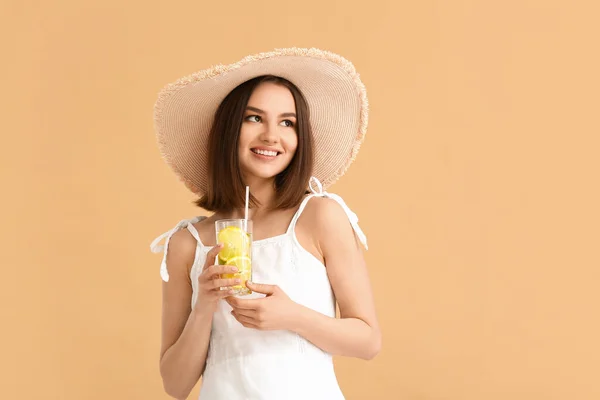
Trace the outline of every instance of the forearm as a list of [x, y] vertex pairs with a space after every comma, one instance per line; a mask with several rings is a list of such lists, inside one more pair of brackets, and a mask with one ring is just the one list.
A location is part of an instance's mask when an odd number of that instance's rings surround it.
[[160, 362], [160, 370], [165, 390], [167, 394], [178, 399], [185, 399], [198, 381], [205, 368], [212, 324], [213, 310], [202, 310], [198, 309], [191, 313], [179, 338], [165, 353]]
[[334, 355], [338, 355], [356, 357], [369, 360], [376, 356], [380, 349], [381, 345], [381, 339], [379, 329], [372, 327], [362, 320], [357, 318], [332, 318], [304, 306], [299, 306], [298, 317], [294, 324], [293, 331], [297, 333], [318, 347], [327, 352]]

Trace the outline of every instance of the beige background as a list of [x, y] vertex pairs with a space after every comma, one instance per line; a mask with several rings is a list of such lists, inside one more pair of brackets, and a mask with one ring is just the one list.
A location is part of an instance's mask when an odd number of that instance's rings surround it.
[[358, 215], [369, 240], [368, 260], [384, 335], [384, 349], [373, 362], [336, 358], [338, 377], [348, 399], [467, 400], [600, 399], [599, 244], [600, 240], [599, 139], [599, 8], [594, 1], [363, 1], [242, 2], [88, 1], [28, 2], [15, 0], [3, 3], [1, 27], [2, 193], [2, 309], [0, 399], [165, 399], [158, 371], [160, 323], [160, 256], [149, 253], [150, 240], [183, 219], [203, 212], [190, 204], [193, 198], [161, 161], [153, 134], [152, 109], [158, 89], [173, 79], [219, 62], [230, 63], [247, 54], [285, 46], [318, 47], [341, 53], [354, 62], [368, 88], [372, 111], [368, 135], [357, 161], [332, 191], [341, 195]]

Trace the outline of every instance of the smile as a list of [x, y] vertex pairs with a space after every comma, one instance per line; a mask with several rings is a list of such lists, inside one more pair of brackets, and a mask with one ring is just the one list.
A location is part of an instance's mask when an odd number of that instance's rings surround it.
[[273, 151], [258, 149], [251, 149], [252, 152], [256, 154], [268, 157], [275, 157], [279, 154], [277, 151]]

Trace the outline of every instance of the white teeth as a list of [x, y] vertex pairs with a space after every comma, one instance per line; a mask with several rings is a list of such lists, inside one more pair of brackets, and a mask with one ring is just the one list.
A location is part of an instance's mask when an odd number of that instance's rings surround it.
[[257, 149], [253, 149], [252, 151], [258, 154], [269, 156], [277, 156], [277, 152], [275, 151], [268, 151]]

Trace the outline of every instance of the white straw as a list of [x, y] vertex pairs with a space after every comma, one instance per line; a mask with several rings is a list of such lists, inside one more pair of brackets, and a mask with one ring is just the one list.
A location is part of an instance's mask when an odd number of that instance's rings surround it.
[[248, 218], [248, 212], [249, 194], [249, 186], [246, 186], [246, 191], [245, 208], [245, 219], [247, 222]]

